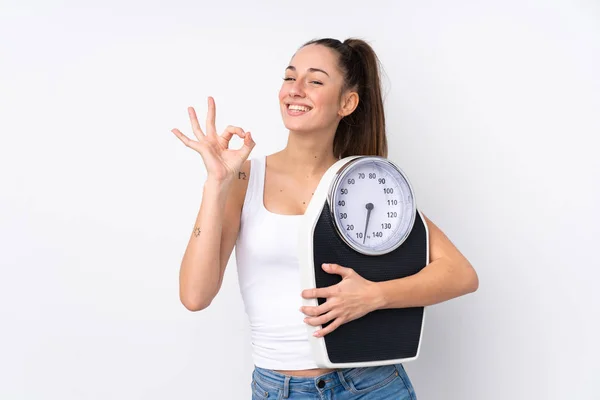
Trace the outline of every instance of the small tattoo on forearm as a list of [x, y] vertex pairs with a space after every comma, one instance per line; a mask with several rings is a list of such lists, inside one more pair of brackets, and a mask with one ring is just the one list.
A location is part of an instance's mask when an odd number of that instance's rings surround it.
[[200, 228], [195, 228], [194, 231], [195, 236], [198, 237], [201, 232]]
[[246, 173], [244, 172], [239, 172], [238, 177], [239, 175], [239, 179], [246, 180]]

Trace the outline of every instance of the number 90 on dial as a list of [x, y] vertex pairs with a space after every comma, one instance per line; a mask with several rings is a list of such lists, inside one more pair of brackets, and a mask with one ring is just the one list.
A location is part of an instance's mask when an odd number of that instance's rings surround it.
[[337, 174], [331, 185], [328, 196], [333, 221], [339, 235], [354, 250], [367, 255], [380, 255], [388, 253], [396, 249], [405, 241], [412, 229], [416, 216], [416, 207], [413, 190], [406, 176], [394, 163], [383, 157], [367, 156], [354, 159], [344, 166]]

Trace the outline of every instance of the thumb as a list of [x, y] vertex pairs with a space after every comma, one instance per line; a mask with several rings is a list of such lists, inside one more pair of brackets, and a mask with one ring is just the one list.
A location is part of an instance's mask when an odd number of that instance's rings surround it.
[[351, 268], [343, 267], [337, 264], [323, 264], [323, 270], [328, 273], [333, 274], [337, 274], [341, 276], [344, 278], [348, 277], [353, 271]]

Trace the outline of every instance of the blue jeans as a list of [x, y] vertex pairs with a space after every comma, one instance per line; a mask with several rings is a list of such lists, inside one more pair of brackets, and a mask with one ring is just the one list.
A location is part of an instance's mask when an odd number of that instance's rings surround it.
[[278, 400], [282, 399], [299, 400], [345, 400], [349, 399], [376, 400], [385, 400], [389, 399], [402, 400], [416, 400], [416, 393], [401, 363], [394, 365], [340, 369], [317, 377], [298, 377], [285, 375], [269, 370], [255, 367], [252, 376], [252, 400]]

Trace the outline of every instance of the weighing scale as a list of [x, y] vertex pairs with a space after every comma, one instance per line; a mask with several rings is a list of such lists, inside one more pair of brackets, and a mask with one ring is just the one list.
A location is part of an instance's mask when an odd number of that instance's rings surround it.
[[[406, 277], [418, 272], [429, 263], [428, 231], [425, 220], [417, 208], [413, 189], [406, 176], [398, 166], [386, 158], [375, 156], [352, 156], [341, 159], [328, 169], [322, 178], [304, 214], [299, 232], [299, 255], [302, 289], [329, 287], [342, 281], [339, 275], [326, 273], [322, 268], [322, 263], [331, 263], [354, 269], [359, 275], [371, 281], [383, 281]], [[408, 308], [376, 310], [360, 318], [343, 324], [324, 337], [316, 338], [312, 334], [328, 324], [315, 327], [307, 324], [307, 333], [315, 361], [320, 368], [344, 368], [396, 364], [418, 358], [423, 329], [425, 307]], [[304, 306], [317, 306], [324, 303], [326, 299], [303, 299]]]

